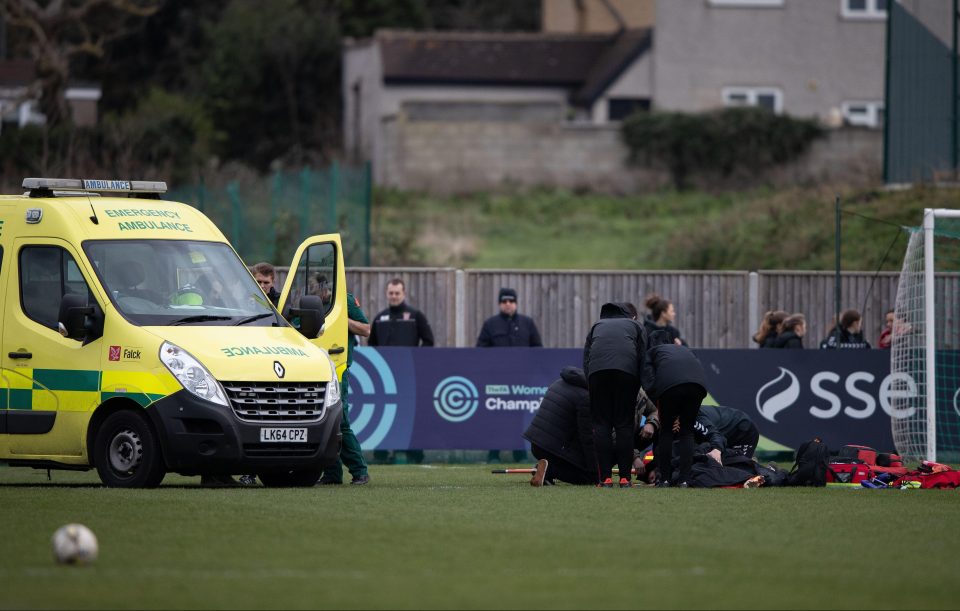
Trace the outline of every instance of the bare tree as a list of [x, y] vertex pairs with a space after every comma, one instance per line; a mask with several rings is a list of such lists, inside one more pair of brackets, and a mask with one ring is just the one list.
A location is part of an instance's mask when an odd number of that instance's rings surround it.
[[129, 33], [137, 21], [156, 12], [164, 0], [0, 0], [0, 14], [9, 26], [25, 29], [28, 33], [30, 54], [35, 63], [36, 77], [27, 94], [33, 97], [40, 96], [40, 106], [51, 126], [71, 120], [64, 92], [71, 77], [72, 65], [75, 59], [84, 56], [99, 58], [103, 56], [105, 45], [112, 40]]

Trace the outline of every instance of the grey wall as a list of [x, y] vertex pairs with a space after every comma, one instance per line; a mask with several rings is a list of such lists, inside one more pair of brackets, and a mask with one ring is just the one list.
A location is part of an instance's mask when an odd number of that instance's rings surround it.
[[[559, 123], [407, 121], [402, 114], [385, 124], [385, 163], [379, 184], [404, 189], [443, 193], [500, 190], [544, 185], [572, 189], [584, 188], [599, 192], [628, 193], [656, 189], [669, 183], [669, 176], [663, 171], [630, 166], [627, 161], [628, 151], [621, 139], [619, 126]], [[807, 182], [842, 182], [852, 185], [877, 184], [881, 175], [882, 151], [882, 131], [856, 128], [829, 131], [826, 139], [815, 142], [806, 156], [786, 167], [747, 177], [750, 184], [788, 185]]]
[[841, 0], [786, 0], [778, 7], [723, 7], [711, 5], [707, 0], [659, 0], [656, 7], [655, 80], [654, 103], [657, 108], [686, 111], [698, 111], [722, 106], [721, 89], [727, 86], [762, 86], [779, 87], [783, 93], [785, 113], [804, 117], [828, 117], [831, 108], [839, 108], [843, 100], [884, 100], [885, 20], [857, 20], [841, 17]]

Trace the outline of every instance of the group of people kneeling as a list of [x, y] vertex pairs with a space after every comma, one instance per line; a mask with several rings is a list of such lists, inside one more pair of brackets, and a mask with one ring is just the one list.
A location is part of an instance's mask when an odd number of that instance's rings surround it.
[[[548, 389], [534, 419], [524, 434], [538, 462], [531, 484], [539, 487], [561, 481], [569, 484], [632, 487], [631, 469], [639, 481], [663, 487], [692, 485], [695, 449], [701, 444], [705, 461], [719, 466], [725, 453], [752, 457], [760, 435], [755, 425], [744, 412], [730, 407], [700, 406], [706, 395], [706, 376], [700, 363], [691, 350], [662, 331], [655, 331], [648, 336], [633, 305], [628, 303], [607, 303], [602, 306], [600, 320], [593, 325], [585, 344], [582, 369], [568, 366]], [[655, 458], [650, 464], [643, 461], [644, 452], [652, 446]], [[618, 469], [616, 484], [613, 475], [614, 464]]]

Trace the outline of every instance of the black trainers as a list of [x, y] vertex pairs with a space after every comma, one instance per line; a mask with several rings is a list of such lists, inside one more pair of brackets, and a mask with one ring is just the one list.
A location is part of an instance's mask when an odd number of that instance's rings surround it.
[[239, 479], [239, 484], [242, 486], [257, 486], [257, 479], [255, 475], [250, 474], [248, 475], [242, 475]]
[[599, 487], [604, 488], [612, 488], [613, 486], [612, 478], [607, 478], [601, 483], [596, 485]]
[[626, 488], [631, 488], [632, 486], [631, 481], [626, 478], [620, 478], [619, 482], [619, 486], [621, 489]]
[[351, 482], [351, 485], [365, 485], [369, 483], [370, 479], [369, 475], [361, 475], [363, 476], [354, 477]]
[[322, 475], [317, 482], [316, 485], [342, 485], [344, 482], [330, 478], [325, 475]]

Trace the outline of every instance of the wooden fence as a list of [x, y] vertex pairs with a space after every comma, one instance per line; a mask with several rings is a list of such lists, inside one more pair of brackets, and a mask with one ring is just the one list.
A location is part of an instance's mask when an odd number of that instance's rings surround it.
[[[405, 280], [408, 303], [424, 312], [430, 321], [438, 346], [473, 346], [484, 320], [498, 312], [496, 298], [500, 287], [508, 286], [517, 290], [519, 311], [534, 318], [547, 347], [580, 347], [602, 304], [608, 301], [631, 301], [642, 311], [646, 296], [654, 291], [673, 302], [677, 312], [676, 325], [692, 348], [752, 348], [751, 338], [765, 310], [779, 309], [806, 314], [809, 328], [803, 344], [815, 349], [830, 329], [835, 307], [834, 272], [802, 271], [718, 272], [682, 271], [598, 271], [458, 270], [450, 268], [347, 268], [348, 289], [358, 297], [369, 318], [386, 307], [385, 289], [387, 281], [395, 277]], [[863, 313], [865, 338], [876, 346], [886, 310], [895, 304], [898, 273], [844, 272], [841, 280], [842, 308], [856, 308]], [[282, 287], [287, 268], [278, 268], [277, 286]]]

